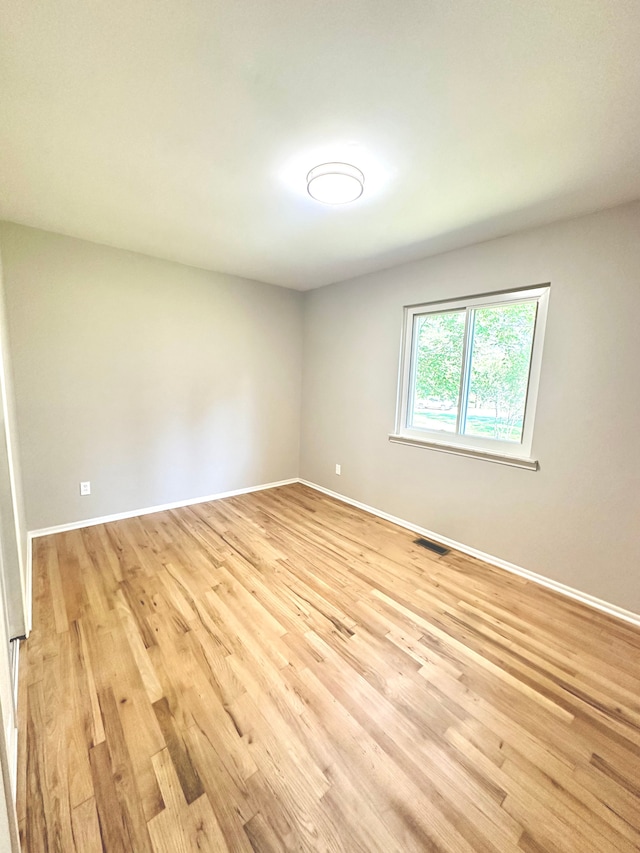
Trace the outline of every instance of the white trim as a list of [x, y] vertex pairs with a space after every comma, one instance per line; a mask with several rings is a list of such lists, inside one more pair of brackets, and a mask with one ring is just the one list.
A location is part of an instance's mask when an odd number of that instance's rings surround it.
[[179, 501], [136, 510], [39, 529], [28, 531], [27, 536], [26, 599], [26, 638], [33, 628], [33, 540], [39, 537], [79, 529], [96, 525], [140, 516], [238, 495], [274, 488], [299, 482], [297, 477], [284, 480], [218, 493], [212, 495]]
[[16, 720], [17, 718], [18, 695], [19, 689], [19, 668], [20, 646], [21, 640], [17, 639], [11, 640], [11, 644], [15, 643], [12, 655], [12, 685], [14, 701], [14, 705], [16, 712]]
[[414, 446], [467, 457], [475, 458], [534, 471], [538, 470], [538, 460], [527, 457], [510, 456], [478, 448], [467, 447], [428, 439], [420, 439], [398, 434], [389, 434], [388, 438], [390, 442], [410, 446]]
[[15, 803], [17, 795], [18, 755], [18, 729], [17, 725], [18, 717], [19, 677], [20, 640], [16, 639], [10, 642], [15, 643], [12, 662], [12, 685], [16, 724], [13, 728], [11, 735], [11, 739], [8, 743], [12, 789]]
[[390, 514], [304, 479], [300, 479], [299, 482], [322, 493], [419, 534], [449, 547], [515, 574], [596, 609], [609, 615], [640, 627], [640, 615], [566, 585], [464, 544]]
[[20, 526], [20, 519], [16, 473], [15, 468], [16, 446], [12, 435], [7, 376], [8, 369], [6, 361], [4, 347], [8, 347], [6, 321], [6, 316], [2, 316], [4, 323], [0, 329], [1, 338], [0, 343], [0, 388], [4, 425], [4, 436], [6, 448], [13, 517], [13, 525], [15, 530], [17, 559], [20, 578], [20, 588], [22, 599], [22, 621], [26, 630], [27, 613], [25, 568], [23, 554], [23, 532]]
[[18, 730], [17, 726], [12, 726], [11, 731], [8, 735], [7, 740], [7, 747], [9, 767], [11, 791], [15, 805], [17, 801], [17, 786], [18, 764]]
[[32, 594], [33, 584], [33, 533], [27, 532], [27, 554], [26, 577], [26, 590], [25, 594], [26, 598], [25, 606], [26, 612], [25, 636], [28, 637], [32, 629], [33, 621], [33, 598]]
[[28, 571], [27, 578], [29, 590], [28, 605], [28, 629], [31, 630], [32, 610], [31, 594], [32, 584], [32, 540], [37, 537], [153, 513], [253, 492], [275, 488], [295, 483], [300, 483], [345, 503], [351, 505], [459, 551], [496, 567], [501, 568], [636, 626], [640, 626], [640, 615], [499, 558], [420, 526], [301, 478], [292, 478], [285, 480], [225, 492], [203, 497], [66, 524], [28, 532]]
[[11, 673], [13, 709], [14, 713], [10, 716], [11, 718], [9, 728], [6, 733], [6, 740], [11, 787], [14, 803], [16, 802], [17, 794], [18, 752], [18, 730], [17, 726], [18, 714], [18, 697], [19, 661], [20, 641], [16, 639], [10, 642], [15, 643], [15, 647], [12, 659]]
[[[472, 295], [466, 298], [404, 306], [395, 425], [394, 435], [419, 442], [434, 441], [457, 446], [467, 450], [479, 449], [504, 457], [512, 456], [521, 459], [530, 457], [533, 440], [533, 433], [550, 287], [549, 283], [527, 288], [490, 294]], [[470, 338], [472, 331], [469, 320], [470, 312], [486, 306], [513, 304], [525, 301], [537, 304], [529, 366], [521, 440], [516, 442], [471, 435], [461, 432], [461, 419], [464, 409], [471, 361]], [[465, 326], [459, 396], [459, 403], [455, 432], [423, 428], [409, 424], [410, 401], [413, 397], [415, 382], [417, 337], [415, 320], [419, 316], [465, 311]], [[497, 461], [490, 456], [475, 455], [479, 458]]]
[[298, 477], [289, 479], [217, 493], [212, 495], [194, 498], [100, 517], [29, 531], [30, 547], [32, 539], [47, 535], [59, 533], [130, 518], [207, 502], [258, 491], [270, 489], [299, 482]]

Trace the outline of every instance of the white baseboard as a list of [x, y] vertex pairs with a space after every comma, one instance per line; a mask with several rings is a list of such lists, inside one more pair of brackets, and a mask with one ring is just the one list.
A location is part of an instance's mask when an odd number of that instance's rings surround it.
[[270, 489], [299, 482], [298, 478], [292, 478], [284, 480], [252, 486], [205, 496], [113, 514], [30, 531], [28, 535], [31, 540], [42, 536], [75, 530], [97, 525], [183, 507], [212, 501], [253, 492]]
[[30, 531], [28, 535], [27, 583], [28, 595], [27, 609], [28, 619], [27, 631], [30, 632], [32, 624], [32, 540], [38, 537], [149, 514], [287, 485], [298, 482], [345, 503], [351, 505], [473, 557], [522, 577], [636, 626], [640, 626], [640, 615], [499, 558], [420, 526], [301, 478], [292, 478], [284, 480], [146, 508]]
[[640, 615], [600, 599], [593, 596], [489, 554], [397, 517], [309, 481], [300, 478], [299, 482], [329, 496], [424, 536], [451, 548], [477, 558], [489, 564], [506, 570], [605, 613], [640, 627]]
[[119, 520], [136, 517], [163, 511], [197, 504], [262, 490], [270, 489], [299, 482], [298, 478], [288, 479], [214, 494], [125, 512], [29, 531], [27, 537], [26, 596], [27, 600], [26, 613], [27, 620], [26, 629], [26, 637], [30, 634], [33, 622], [33, 540], [39, 537], [83, 528]]

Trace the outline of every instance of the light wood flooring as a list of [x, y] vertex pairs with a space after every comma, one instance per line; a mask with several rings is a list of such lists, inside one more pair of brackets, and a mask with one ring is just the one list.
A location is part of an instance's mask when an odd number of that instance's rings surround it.
[[630, 853], [640, 848], [640, 630], [455, 551], [439, 558], [413, 544], [414, 534], [299, 485], [294, 485], [35, 540], [34, 628], [21, 653], [18, 811], [24, 850], [90, 853], [210, 851], [430, 851], [465, 853], [481, 851]]

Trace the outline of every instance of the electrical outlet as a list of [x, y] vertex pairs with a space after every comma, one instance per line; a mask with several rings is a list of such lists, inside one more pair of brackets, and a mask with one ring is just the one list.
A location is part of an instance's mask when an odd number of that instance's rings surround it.
[[91, 495], [91, 485], [89, 481], [85, 481], [80, 483], [80, 492], [81, 496]]
[[335, 466], [335, 471], [336, 475], [341, 475], [341, 464], [337, 464], [337, 462]]

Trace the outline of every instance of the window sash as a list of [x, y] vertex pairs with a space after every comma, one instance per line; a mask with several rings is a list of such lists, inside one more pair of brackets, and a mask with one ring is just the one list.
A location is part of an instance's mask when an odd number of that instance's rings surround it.
[[[410, 385], [408, 391], [405, 426], [409, 429], [415, 429], [425, 432], [429, 430], [418, 427], [412, 427], [411, 421], [411, 402], [415, 399], [417, 380], [419, 339], [418, 330], [418, 325], [421, 318], [430, 314], [435, 315], [441, 315], [449, 313], [462, 313], [459, 308], [451, 310], [426, 312], [417, 312], [413, 314], [412, 329], [410, 380]], [[465, 329], [463, 335], [463, 353], [461, 367], [461, 377], [464, 372], [464, 347], [466, 346], [467, 324], [467, 316], [465, 312]], [[434, 433], [440, 433], [450, 435], [453, 433], [443, 430], [433, 430]], [[460, 390], [459, 388], [458, 399], [458, 418], [460, 407]], [[457, 433], [458, 420], [456, 422], [456, 431]]]
[[[463, 447], [483, 449], [518, 456], [531, 453], [533, 425], [539, 380], [549, 289], [549, 285], [541, 285], [527, 290], [506, 291], [456, 300], [449, 300], [405, 307], [405, 315], [396, 424], [396, 435], [429, 443], [449, 443]], [[464, 434], [468, 409], [469, 388], [471, 377], [475, 315], [477, 309], [524, 303], [536, 302], [537, 306], [529, 364], [528, 380], [524, 405], [523, 422], [520, 441], [481, 437]], [[411, 416], [416, 384], [418, 341], [417, 329], [420, 316], [443, 313], [466, 311], [461, 376], [455, 432], [416, 427], [411, 425]]]

